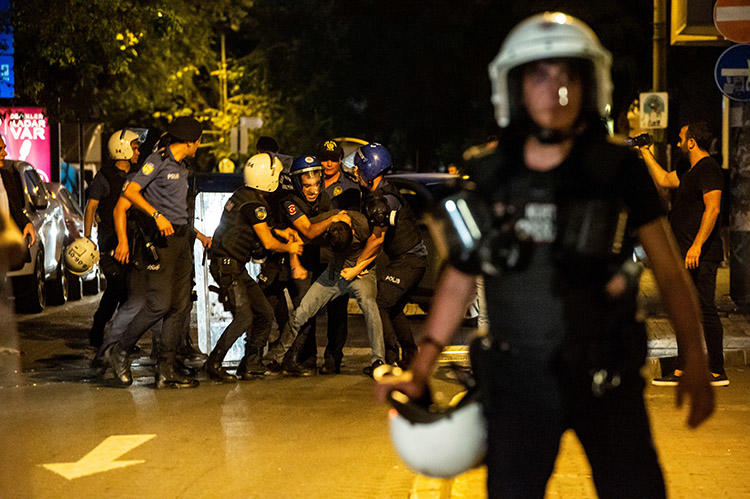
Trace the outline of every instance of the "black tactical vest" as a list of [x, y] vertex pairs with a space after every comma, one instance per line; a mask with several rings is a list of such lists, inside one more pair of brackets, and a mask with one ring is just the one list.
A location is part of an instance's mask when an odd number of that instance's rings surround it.
[[219, 224], [212, 237], [212, 254], [219, 257], [230, 257], [244, 263], [248, 262], [252, 257], [259, 258], [265, 253], [263, 245], [252, 226], [242, 215], [242, 207], [249, 203], [260, 203], [266, 206], [267, 213], [271, 212], [265, 200], [254, 190], [247, 187], [240, 187], [232, 195], [225, 205]]
[[301, 195], [294, 191], [288, 193], [288, 199], [292, 201], [309, 219], [321, 213], [328, 211], [332, 209], [332, 204], [330, 196], [325, 190], [321, 190], [320, 194], [314, 203], [310, 203]]
[[99, 174], [103, 174], [109, 185], [109, 192], [107, 196], [100, 200], [97, 210], [100, 220], [99, 229], [110, 233], [114, 233], [114, 229], [113, 210], [120, 197], [126, 178], [116, 166], [106, 166], [100, 170]]
[[401, 204], [396, 225], [387, 231], [383, 247], [384, 252], [388, 255], [389, 258], [393, 259], [406, 253], [422, 241], [421, 234], [418, 225], [416, 217], [405, 200], [401, 195], [397, 188], [391, 184], [387, 183], [377, 189], [382, 195], [389, 194], [397, 198]]

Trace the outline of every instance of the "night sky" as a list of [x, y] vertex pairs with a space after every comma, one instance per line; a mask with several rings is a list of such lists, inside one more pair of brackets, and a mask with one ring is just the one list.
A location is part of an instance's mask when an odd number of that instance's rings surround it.
[[[358, 136], [381, 141], [391, 146], [402, 163], [415, 163], [419, 154], [420, 169], [430, 169], [459, 155], [463, 148], [482, 140], [495, 129], [486, 64], [497, 54], [503, 39], [515, 24], [532, 14], [546, 10], [560, 10], [580, 18], [591, 26], [613, 55], [613, 116], [624, 110], [640, 91], [650, 91], [652, 78], [652, 28], [653, 4], [651, 0], [612, 1], [547, 1], [503, 2], [484, 0], [461, 2], [449, 1], [411, 2], [381, 1], [351, 1], [323, 21], [285, 2], [268, 2], [266, 20], [261, 16], [260, 22], [276, 22], [285, 27], [278, 37], [294, 38], [314, 23], [319, 31], [336, 30], [345, 47], [327, 50], [324, 42], [317, 48], [323, 50], [304, 52], [312, 72], [317, 67], [328, 68], [335, 83], [331, 98], [342, 100], [339, 105], [356, 109], [349, 119], [342, 119], [332, 127], [331, 134]], [[689, 117], [700, 117], [710, 120], [719, 132], [721, 97], [713, 81], [713, 66], [724, 47], [670, 47], [668, 54], [668, 89], [670, 93], [670, 139], [678, 133], [676, 125]], [[281, 73], [280, 78], [309, 78], [311, 74], [291, 75]], [[280, 50], [278, 68], [284, 68], [285, 53]]]

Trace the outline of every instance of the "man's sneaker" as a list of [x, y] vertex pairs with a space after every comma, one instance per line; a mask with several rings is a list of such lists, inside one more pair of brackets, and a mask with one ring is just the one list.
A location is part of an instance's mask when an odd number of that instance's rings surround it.
[[675, 369], [672, 373], [661, 377], [652, 379], [652, 385], [657, 386], [678, 386], [680, 378], [683, 374], [681, 370]]
[[710, 382], [712, 386], [728, 386], [730, 383], [726, 375], [727, 374], [721, 374], [712, 372], [710, 376]]

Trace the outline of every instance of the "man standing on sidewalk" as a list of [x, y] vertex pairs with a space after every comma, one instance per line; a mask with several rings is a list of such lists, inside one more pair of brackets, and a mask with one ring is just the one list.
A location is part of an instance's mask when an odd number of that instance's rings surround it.
[[[680, 248], [685, 267], [689, 272], [698, 292], [702, 316], [702, 321], [711, 375], [711, 383], [715, 386], [725, 386], [729, 384], [724, 368], [723, 343], [723, 328], [718, 315], [715, 303], [715, 293], [717, 268], [723, 257], [722, 246], [717, 221], [720, 213], [723, 178], [721, 168], [708, 152], [712, 137], [707, 122], [696, 121], [684, 126], [680, 129], [678, 147], [689, 160], [690, 169], [681, 174], [675, 171], [666, 172], [658, 163], [647, 147], [640, 148], [651, 175], [659, 186], [676, 189], [670, 216], [670, 223]], [[673, 386], [677, 384], [682, 373], [684, 354], [678, 347], [678, 367], [674, 371], [652, 381], [655, 386]]]

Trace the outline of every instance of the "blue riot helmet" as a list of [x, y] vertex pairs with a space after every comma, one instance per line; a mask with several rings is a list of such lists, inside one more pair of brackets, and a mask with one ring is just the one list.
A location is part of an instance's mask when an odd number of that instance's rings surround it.
[[354, 156], [354, 164], [357, 169], [358, 176], [367, 182], [371, 184], [374, 179], [392, 166], [391, 156], [386, 147], [378, 143], [370, 143], [359, 148]]
[[290, 171], [293, 187], [298, 194], [303, 194], [302, 189], [302, 178], [303, 174], [309, 174], [317, 176], [320, 182], [322, 183], [322, 175], [323, 167], [319, 160], [314, 156], [308, 156], [296, 156], [291, 164]]

